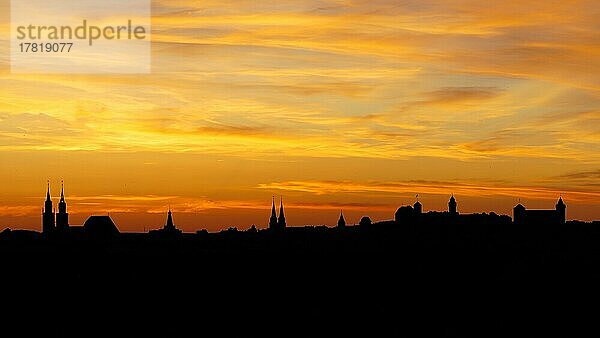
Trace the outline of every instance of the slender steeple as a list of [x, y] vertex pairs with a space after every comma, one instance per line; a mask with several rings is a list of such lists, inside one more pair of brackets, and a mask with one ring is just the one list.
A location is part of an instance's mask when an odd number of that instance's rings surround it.
[[274, 198], [273, 196], [272, 203], [272, 209], [270, 218], [269, 223], [269, 227], [270, 229], [274, 229], [277, 228], [277, 218], [275, 205]]
[[169, 206], [167, 221], [164, 227], [166, 229], [173, 229], [175, 228], [172, 217], [172, 213], [170, 208]]
[[59, 211], [59, 213], [63, 213], [66, 212], [66, 205], [64, 193], [64, 182], [61, 181], [61, 193], [60, 200], [58, 205]]
[[337, 225], [340, 228], [342, 228], [346, 226], [346, 222], [343, 215], [343, 210], [341, 210], [340, 212], [340, 216]]
[[48, 234], [52, 232], [55, 228], [55, 215], [53, 211], [53, 205], [51, 200], [50, 187], [49, 181], [48, 179], [47, 187], [47, 191], [46, 198], [42, 215], [42, 231], [44, 234]]
[[279, 228], [285, 228], [286, 226], [286, 221], [284, 213], [284, 211], [283, 200], [281, 196], [280, 201], [280, 208], [279, 215], [277, 223]]
[[52, 204], [50, 192], [50, 186], [49, 181], [48, 179], [47, 188], [47, 193], [45, 203], [45, 207], [44, 211], [45, 213], [52, 212], [53, 206], [52, 208]]
[[182, 230], [178, 229], [174, 224], [172, 211], [170, 206], [169, 205], [168, 210], [166, 222], [163, 228], [162, 229], [152, 230], [149, 232], [152, 234], [160, 236], [179, 236], [182, 232]]
[[60, 200], [58, 204], [58, 212], [56, 215], [56, 225], [57, 229], [64, 229], [69, 227], [67, 208], [64, 192], [64, 182], [61, 181], [61, 195]]

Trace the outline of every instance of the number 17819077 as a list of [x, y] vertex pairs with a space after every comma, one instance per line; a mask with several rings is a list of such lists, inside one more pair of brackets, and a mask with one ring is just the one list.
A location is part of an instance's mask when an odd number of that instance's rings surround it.
[[73, 47], [73, 43], [20, 43], [19, 45], [21, 53], [69, 53]]

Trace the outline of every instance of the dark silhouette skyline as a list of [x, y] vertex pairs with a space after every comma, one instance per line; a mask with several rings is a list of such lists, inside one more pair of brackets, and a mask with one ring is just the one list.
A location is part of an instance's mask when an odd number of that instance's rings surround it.
[[[419, 195], [414, 196], [416, 200], [413, 206], [401, 206], [395, 212], [393, 220], [398, 223], [428, 222], [432, 220], [442, 221], [441, 217], [452, 217], [453, 221], [459, 221], [478, 214], [462, 214], [458, 212], [458, 203], [455, 196], [451, 194], [446, 212], [431, 211], [423, 213], [423, 205], [419, 200]], [[61, 192], [57, 213], [54, 208], [50, 193], [50, 186], [48, 181], [46, 197], [42, 211], [42, 233], [46, 234], [69, 231], [71, 227], [68, 220], [67, 205], [64, 190], [64, 182], [61, 182]], [[520, 203], [514, 208], [512, 222], [518, 224], [564, 224], [566, 220], [566, 205], [561, 196], [555, 205], [555, 209], [543, 210], [527, 209]], [[276, 212], [275, 200], [273, 196], [270, 216], [267, 223], [267, 229], [275, 231], [282, 230], [287, 227], [283, 201], [283, 197], [280, 197], [279, 213]], [[161, 229], [149, 231], [152, 233], [173, 234], [181, 233], [181, 230], [176, 228], [173, 222], [172, 209], [169, 207], [165, 226]], [[365, 226], [374, 223], [369, 216], [363, 216], [357, 225]], [[342, 209], [337, 224], [337, 228], [343, 228], [347, 226]], [[502, 216], [506, 221], [507, 216]]]
[[[60, 231], [64, 231], [70, 227], [69, 218], [69, 214], [67, 211], [67, 199], [64, 182], [61, 181], [59, 200], [55, 207], [51, 194], [51, 188], [48, 180], [46, 191], [46, 196], [42, 212], [42, 223], [41, 230], [44, 234], [55, 230]], [[560, 195], [559, 200], [556, 204], [555, 209], [526, 209], [519, 199], [519, 203], [514, 207], [510, 215], [515, 223], [519, 223], [552, 222], [557, 221], [563, 223], [567, 221], [566, 205]], [[283, 203], [283, 196], [279, 201], [279, 213], [275, 204], [275, 196], [272, 200], [270, 217], [266, 226], [271, 229], [282, 229], [288, 226]], [[455, 195], [450, 193], [450, 198], [448, 202], [448, 212], [452, 214], [461, 215], [458, 211], [459, 206]], [[415, 203], [411, 207], [415, 213], [423, 213], [423, 205], [419, 199], [419, 195], [415, 195]], [[312, 224], [331, 224], [334, 226], [338, 223], [339, 219], [324, 218]], [[258, 228], [262, 228], [261, 223], [255, 221], [246, 223], [242, 220], [237, 220], [236, 227], [245, 227], [252, 223], [258, 224]], [[144, 232], [149, 231], [156, 227], [151, 224], [141, 222], [137, 224], [142, 228]], [[370, 214], [364, 215], [372, 219], [372, 222], [385, 221], [385, 216], [381, 216], [381, 211], [377, 210], [377, 218], [373, 219]], [[196, 228], [190, 229], [190, 216], [188, 213], [185, 217], [187, 231], [194, 231], [199, 230]], [[403, 211], [398, 209], [391, 219], [398, 220], [398, 212], [402, 213]], [[81, 219], [82, 213], [76, 212], [80, 223], [86, 219]], [[350, 223], [356, 224], [360, 224], [360, 216]], [[296, 212], [303, 213], [301, 209], [295, 208]], [[294, 226], [300, 226], [297, 221]], [[130, 223], [126, 226], [131, 228]], [[354, 217], [358, 217], [355, 212]], [[345, 223], [348, 220], [344, 218]]]
[[[6, 1], [1, 6], [4, 27], [0, 111], [2, 198], [0, 209], [0, 337], [35, 337], [278, 337], [285, 338], [594, 337], [600, 333], [597, 291], [600, 280], [600, 223], [591, 221], [600, 218], [600, 1], [334, 1]], [[139, 52], [135, 40], [108, 50], [100, 44], [88, 55], [106, 52], [106, 57], [76, 73], [64, 73], [64, 67], [43, 66], [63, 59], [66, 67], [87, 64], [85, 43], [73, 47], [74, 54], [19, 53], [14, 28], [24, 25], [80, 25], [84, 18], [89, 25], [143, 20], [152, 38], [151, 53]], [[121, 68], [122, 62], [145, 67], [145, 74], [98, 73], [109, 68]], [[14, 59], [38, 65], [36, 73], [23, 74]], [[55, 177], [48, 192], [43, 186], [48, 176]], [[89, 14], [73, 15], [89, 4]]]
[[[365, 214], [357, 225], [348, 225], [342, 209], [335, 227], [317, 226], [287, 227], [283, 199], [279, 201], [279, 215], [273, 197], [270, 217], [265, 217], [266, 228], [260, 229], [254, 224], [247, 230], [234, 227], [215, 233], [199, 230], [194, 233], [183, 233], [176, 225], [177, 214], [169, 207], [162, 228], [143, 233], [123, 233], [109, 216], [90, 216], [82, 226], [69, 224], [67, 217], [58, 221], [57, 214], [67, 215], [68, 196], [62, 185], [58, 211], [54, 212], [48, 186], [42, 214], [42, 232], [6, 229], [0, 233], [0, 256], [6, 259], [0, 269], [9, 287], [5, 290], [29, 306], [45, 304], [51, 308], [42, 319], [52, 323], [42, 325], [38, 319], [18, 328], [22, 332], [59, 336], [77, 336], [90, 331], [108, 336], [118, 332], [130, 335], [195, 336], [218, 329], [216, 336], [261, 336], [267, 333], [289, 336], [411, 336], [422, 337], [509, 336], [526, 326], [533, 336], [541, 333], [548, 318], [560, 319], [567, 331], [559, 331], [554, 327], [549, 332], [574, 332], [568, 316], [540, 302], [537, 311], [524, 311], [525, 321], [511, 318], [520, 308], [502, 309], [515, 304], [517, 291], [529, 284], [545, 286], [556, 283], [563, 287], [571, 281], [599, 281], [600, 222], [565, 221], [566, 205], [562, 196], [551, 210], [528, 210], [519, 203], [514, 223], [510, 216], [491, 213], [459, 213], [460, 199], [451, 193], [446, 211], [431, 211], [416, 197], [414, 204], [398, 207], [392, 220], [375, 222]], [[118, 313], [131, 320], [103, 321], [99, 304], [108, 305], [110, 315]], [[63, 305], [71, 312], [57, 311]], [[277, 323], [284, 326], [283, 331], [275, 329]], [[64, 321], [64, 313], [69, 313], [69, 322]], [[466, 310], [459, 309], [457, 304], [466, 305]]]

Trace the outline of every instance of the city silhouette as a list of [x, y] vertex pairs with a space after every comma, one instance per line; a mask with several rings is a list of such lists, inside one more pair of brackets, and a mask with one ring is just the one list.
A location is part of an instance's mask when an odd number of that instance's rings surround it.
[[[519, 202], [514, 208], [512, 217], [505, 215], [498, 215], [494, 212], [477, 214], [462, 214], [458, 212], [458, 202], [452, 193], [448, 202], [448, 211], [433, 211], [423, 212], [423, 205], [418, 199], [417, 194], [415, 204], [399, 207], [395, 212], [393, 221], [385, 221], [373, 223], [369, 216], [362, 217], [357, 227], [371, 226], [384, 228], [393, 224], [400, 226], [421, 224], [476, 225], [485, 226], [491, 224], [497, 225], [554, 226], [567, 224], [566, 213], [566, 205], [560, 195], [554, 209], [541, 210], [537, 209], [529, 210]], [[64, 182], [61, 182], [61, 190], [57, 213], [52, 200], [49, 181], [48, 182], [41, 220], [41, 234], [33, 231], [19, 231], [20, 236], [38, 237], [45, 239], [55, 239], [67, 236], [72, 238], [79, 237], [93, 239], [106, 239], [118, 237], [120, 232], [117, 226], [109, 216], [90, 216], [82, 226], [70, 225], [64, 188]], [[287, 226], [284, 210], [283, 197], [279, 201], [279, 211], [277, 212], [275, 197], [272, 198], [271, 211], [265, 231], [280, 232], [285, 230]], [[166, 222], [163, 228], [149, 231], [148, 235], [155, 237], [174, 237], [183, 235], [182, 231], [175, 226], [172, 211], [169, 206], [166, 217]], [[345, 229], [347, 226], [342, 209], [337, 224], [337, 229]], [[7, 229], [1, 234], [9, 239], [13, 230]], [[253, 233], [259, 232], [255, 224], [246, 232]], [[224, 233], [238, 232], [238, 228], [229, 228]], [[203, 230], [195, 232], [197, 236], [209, 234]], [[585, 222], [572, 221], [571, 224], [585, 224]], [[295, 228], [294, 232], [302, 231], [302, 228]], [[317, 229], [325, 231], [327, 228], [320, 227]], [[306, 226], [304, 230], [314, 228]]]
[[[81, 225], [70, 224], [63, 183], [56, 209], [48, 183], [42, 209], [40, 231], [7, 229], [0, 233], [0, 255], [5, 258], [2, 269], [7, 297], [16, 297], [18, 304], [38, 304], [43, 314], [39, 320], [48, 324], [18, 326], [23, 333], [56, 336], [77, 336], [81, 333], [177, 336], [194, 336], [203, 332], [219, 332], [218, 336], [249, 336], [277, 334], [284, 336], [467, 336], [504, 336], [518, 332], [525, 335], [578, 332], [569, 314], [552, 312], [543, 293], [547, 287], [600, 280], [600, 222], [567, 221], [567, 202], [559, 195], [553, 209], [532, 211], [518, 202], [512, 216], [489, 213], [461, 214], [459, 196], [450, 193], [447, 211], [431, 211], [417, 198], [413, 205], [400, 206], [389, 221], [374, 222], [367, 214], [355, 225], [347, 223], [342, 209], [335, 227], [317, 226], [293, 227], [287, 225], [283, 198], [271, 200], [269, 215], [266, 203], [264, 225], [253, 225], [245, 231], [234, 227], [215, 233], [199, 230], [194, 233], [183, 233], [176, 225], [177, 214], [170, 207], [166, 210], [164, 227], [144, 233], [122, 233], [109, 215], [92, 215]], [[534, 297], [536, 314], [517, 307], [504, 312], [530, 285], [538, 285], [527, 297]], [[110, 315], [128, 317], [125, 321], [106, 321], [101, 315], [104, 307], [110, 308]], [[547, 326], [548, 320], [558, 320], [559, 325]], [[148, 313], [148, 309], [160, 310], [162, 314]], [[69, 323], [59, 325], [66, 315]]]

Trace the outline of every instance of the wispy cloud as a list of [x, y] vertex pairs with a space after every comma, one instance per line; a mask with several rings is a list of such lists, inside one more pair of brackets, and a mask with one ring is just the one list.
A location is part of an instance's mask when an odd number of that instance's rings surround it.
[[420, 104], [443, 105], [461, 103], [470, 103], [475, 104], [495, 97], [501, 93], [499, 89], [491, 87], [449, 87], [426, 93], [424, 96], [427, 100]]
[[594, 190], [572, 189], [565, 190], [550, 187], [530, 186], [517, 186], [497, 183], [475, 184], [462, 182], [436, 181], [376, 182], [378, 181], [364, 182], [338, 181], [290, 181], [264, 184], [258, 185], [261, 189], [303, 192], [317, 195], [350, 194], [356, 194], [373, 193], [378, 194], [412, 196], [416, 194], [448, 195], [452, 193], [459, 195], [473, 197], [508, 196], [512, 197], [516, 196], [531, 199], [553, 199], [560, 195], [566, 196], [571, 200], [577, 202], [596, 203], [600, 202], [600, 193]]
[[103, 201], [132, 201], [136, 202], [157, 201], [161, 201], [172, 200], [178, 198], [178, 196], [158, 196], [152, 195], [140, 196], [118, 195], [100, 195], [98, 196], [69, 196], [69, 200], [76, 201], [86, 202]]

